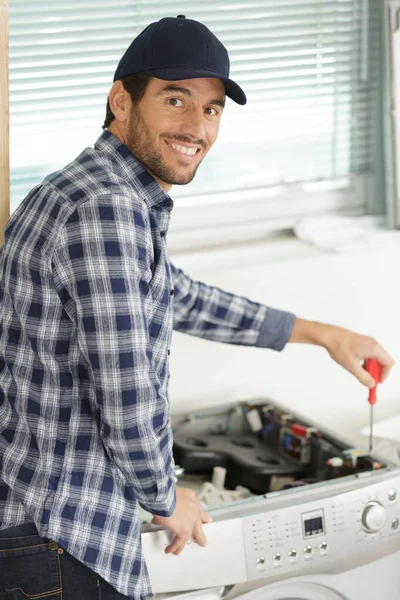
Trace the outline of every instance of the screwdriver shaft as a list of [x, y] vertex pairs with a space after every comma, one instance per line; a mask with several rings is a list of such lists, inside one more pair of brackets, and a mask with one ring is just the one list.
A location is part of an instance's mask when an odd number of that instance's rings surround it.
[[372, 358], [367, 358], [364, 362], [363, 366], [372, 376], [375, 382], [375, 385], [369, 389], [368, 401], [370, 405], [370, 425], [369, 448], [369, 452], [372, 453], [373, 441], [373, 406], [376, 402], [376, 388], [381, 378], [381, 365], [376, 359]]
[[373, 444], [373, 404], [371, 404], [370, 407], [370, 427], [369, 446], [369, 450], [370, 454], [372, 452]]

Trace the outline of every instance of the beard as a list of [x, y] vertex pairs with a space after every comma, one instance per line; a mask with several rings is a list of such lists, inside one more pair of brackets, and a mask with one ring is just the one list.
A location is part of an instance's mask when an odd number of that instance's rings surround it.
[[[131, 117], [126, 137], [126, 146], [135, 158], [153, 175], [163, 182], [172, 185], [184, 185], [189, 183], [193, 180], [200, 162], [188, 172], [187, 168], [190, 164], [183, 158], [176, 161], [182, 170], [168, 166], [163, 158], [161, 150], [156, 146], [150, 130], [137, 107], [131, 111]], [[207, 150], [207, 145], [203, 139], [193, 141], [187, 137], [180, 134], [161, 133], [159, 137], [176, 142], [185, 142], [191, 144], [196, 144]]]

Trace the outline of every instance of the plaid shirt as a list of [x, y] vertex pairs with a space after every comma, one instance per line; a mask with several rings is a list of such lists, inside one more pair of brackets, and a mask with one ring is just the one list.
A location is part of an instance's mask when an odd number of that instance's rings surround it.
[[194, 281], [168, 261], [165, 241], [173, 202], [120, 141], [105, 131], [95, 144], [65, 168], [49, 176], [27, 196], [7, 224], [5, 241], [0, 257], [0, 530], [34, 520], [41, 536], [50, 538], [129, 597], [146, 599], [152, 593], [142, 554], [138, 503], [152, 514], [171, 516], [176, 503], [168, 399], [169, 357], [172, 329], [223, 342], [282, 349], [290, 335], [295, 317]]

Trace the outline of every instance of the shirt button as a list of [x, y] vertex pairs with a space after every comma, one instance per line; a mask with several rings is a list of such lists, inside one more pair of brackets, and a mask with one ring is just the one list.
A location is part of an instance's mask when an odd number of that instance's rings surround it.
[[168, 357], [170, 354], [170, 349], [168, 349], [167, 351]]
[[169, 199], [165, 202], [164, 206], [167, 208], [171, 208], [173, 205], [173, 203], [171, 199]]
[[166, 233], [165, 231], [161, 231], [160, 234], [161, 237], [163, 237], [167, 234]]
[[170, 291], [170, 295], [173, 296], [174, 294], [174, 289], [171, 289]]

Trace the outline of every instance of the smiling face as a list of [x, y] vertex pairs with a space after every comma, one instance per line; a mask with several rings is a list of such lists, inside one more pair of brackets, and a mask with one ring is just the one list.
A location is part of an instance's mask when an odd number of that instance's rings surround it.
[[221, 116], [225, 102], [225, 89], [222, 82], [215, 78], [204, 78], [176, 81], [167, 81], [153, 78], [149, 83], [142, 98], [136, 107], [131, 105], [124, 142], [130, 151], [143, 165], [167, 192], [173, 184], [183, 185], [191, 182], [200, 163], [217, 138]]

